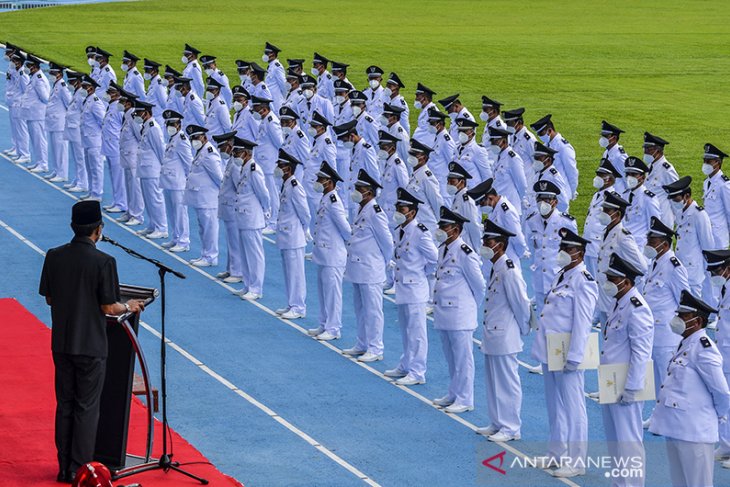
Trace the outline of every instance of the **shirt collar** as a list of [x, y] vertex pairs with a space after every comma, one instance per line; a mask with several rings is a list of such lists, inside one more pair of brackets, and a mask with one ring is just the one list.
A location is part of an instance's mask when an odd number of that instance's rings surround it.
[[76, 243], [89, 245], [95, 247], [95, 243], [92, 241], [90, 237], [80, 236], [74, 236], [71, 241], [72, 243]]

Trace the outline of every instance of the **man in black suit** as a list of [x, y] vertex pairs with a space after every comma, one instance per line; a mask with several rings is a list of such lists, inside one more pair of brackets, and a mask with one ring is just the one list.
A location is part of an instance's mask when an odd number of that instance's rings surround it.
[[51, 308], [52, 322], [52, 350], [55, 368], [55, 388], [57, 404], [55, 423], [55, 439], [58, 455], [59, 469], [58, 482], [71, 482], [75, 471], [82, 465], [93, 460], [101, 394], [103, 386], [107, 353], [106, 315], [117, 315], [127, 312], [142, 312], [143, 301], [133, 299], [121, 304], [115, 258], [96, 249], [95, 245], [101, 238], [103, 223], [99, 201], [86, 200], [73, 205], [71, 226], [75, 236], [68, 244], [49, 250], [46, 256], [42, 272], [39, 291]]

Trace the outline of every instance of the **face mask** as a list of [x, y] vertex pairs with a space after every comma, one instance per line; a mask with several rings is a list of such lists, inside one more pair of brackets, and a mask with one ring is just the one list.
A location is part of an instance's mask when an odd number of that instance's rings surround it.
[[489, 145], [487, 149], [490, 154], [494, 155], [498, 155], [501, 151], [501, 147], [500, 147], [497, 145]]
[[108, 93], [104, 93], [101, 98], [102, 98], [102, 100], [108, 103], [111, 99], [111, 97]]
[[702, 173], [706, 175], [710, 175], [714, 171], [714, 167], [710, 164], [706, 163], [703, 163], [702, 166]]
[[84, 89], [83, 88], [80, 92], [82, 99], [84, 99], [88, 97], [88, 92]]
[[393, 214], [392, 218], [392, 222], [395, 224], [399, 226], [406, 222], [407, 217], [404, 214], [397, 211]]
[[686, 323], [678, 316], [674, 316], [670, 321], [669, 325], [671, 329], [674, 333], [678, 335], [682, 335], [686, 330]]
[[595, 189], [599, 189], [603, 188], [604, 184], [604, 179], [598, 176], [595, 176], [593, 179], [593, 186]]
[[263, 62], [269, 62], [269, 55], [265, 54], [263, 54], [261, 58]]
[[480, 255], [486, 260], [491, 260], [494, 256], [494, 250], [490, 247], [482, 245], [480, 249]]
[[448, 114], [450, 118], [452, 121], [456, 119], [458, 114], [454, 112], [452, 112]]
[[452, 196], [456, 194], [458, 192], [458, 188], [456, 186], [452, 185], [447, 185], [447, 193]]
[[385, 125], [387, 126], [389, 122], [388, 118], [384, 115], [382, 115], [379, 117], [379, 121], [381, 125]]
[[122, 64], [121, 67], [120, 67], [123, 72], [127, 72], [130, 69], [128, 64]]
[[415, 109], [421, 110], [422, 108], [422, 103], [420, 101], [416, 100], [413, 104]]
[[655, 259], [658, 253], [656, 249], [654, 247], [647, 245], [645, 245], [643, 251], [644, 256], [648, 258], [647, 259], [651, 260]]
[[639, 184], [639, 180], [636, 177], [632, 176], [627, 176], [626, 178], [626, 182], [627, 186], [631, 189], [635, 189]]
[[439, 228], [434, 233], [434, 237], [435, 239], [439, 244], [444, 242], [448, 239], [448, 235], [447, 232]]
[[141, 116], [134, 116], [133, 119], [136, 124], [140, 126], [142, 125], [144, 121]]
[[550, 136], [547, 134], [546, 134], [538, 136], [543, 144], [546, 145], [550, 142]]
[[227, 163], [231, 158], [231, 155], [224, 152], [221, 153], [221, 158], [223, 162]]
[[262, 119], [261, 113], [254, 111], [252, 113], [253, 118], [257, 121], [261, 121]]
[[235, 112], [239, 112], [243, 109], [243, 105], [239, 102], [237, 101], [233, 103], [233, 108]]
[[174, 90], [173, 92], [175, 97], [178, 98], [182, 98], [183, 96], [182, 92], [179, 90]]
[[609, 140], [607, 137], [603, 136], [599, 138], [599, 142], [598, 143], [600, 147], [604, 148], [608, 147], [609, 141]]
[[30, 74], [30, 70], [27, 66], [23, 66], [21, 69], [21, 73], [24, 75], [28, 75]]
[[533, 171], [537, 172], [541, 171], [544, 167], [544, 165], [542, 161], [540, 160], [534, 160], [532, 164], [532, 167]]
[[378, 159], [383, 160], [387, 160], [389, 156], [389, 153], [386, 151], [382, 149], [379, 149], [378, 152]]
[[431, 125], [429, 125], [427, 129], [428, 133], [433, 135], [437, 134], [437, 129], [435, 126]]
[[715, 276], [711, 276], [711, 284], [716, 287], [721, 288], [726, 284], [727, 280], [724, 276], [720, 275], [713, 275]]
[[307, 130], [308, 134], [312, 137], [315, 137], [317, 134], [317, 132], [315, 128], [311, 127], [310, 126]]
[[205, 69], [205, 73], [209, 76], [210, 76], [216, 71], [212, 70], [214, 69], [209, 68]]
[[203, 145], [202, 141], [197, 139], [192, 141], [192, 147], [197, 151], [201, 149]]
[[618, 293], [618, 286], [614, 283], [610, 281], [606, 280], [602, 285], [602, 288], [604, 292], [607, 296], [612, 298], [616, 296]]
[[303, 95], [306, 97], [304, 98], [310, 99], [312, 98], [314, 94], [313, 90], [309, 89], [305, 89], [304, 91], [303, 89]]
[[215, 97], [213, 93], [209, 91], [206, 91], [204, 97], [205, 99], [209, 101], [214, 99]]
[[600, 224], [604, 226], [606, 226], [610, 224], [612, 220], [611, 216], [607, 213], [602, 211], [602, 212], [597, 215], [597, 219]]
[[544, 217], [550, 214], [552, 210], [553, 206], [548, 203], [544, 201], [542, 201], [538, 203], [538, 207], [540, 215]]
[[677, 212], [683, 210], [684, 206], [684, 201], [680, 200], [681, 201], [670, 200], [670, 204], [673, 210]]
[[348, 141], [343, 142], [343, 146], [348, 149], [352, 149], [354, 146], [354, 142], [348, 140]]
[[489, 117], [487, 113], [482, 111], [481, 113], [480, 111], [479, 117], [481, 121], [487, 122], [489, 121]]
[[187, 64], [189, 62], [187, 56], [183, 55], [181, 58], [181, 61], [183, 64]]
[[276, 167], [274, 170], [274, 177], [279, 179], [283, 179], [284, 175], [283, 171], [280, 167]]
[[466, 133], [462, 132], [459, 132], [458, 136], [459, 142], [463, 145], [469, 142], [469, 137]]
[[89, 66], [94, 67], [95, 60], [92, 58], [87, 58], [87, 62]]
[[341, 105], [345, 103], [345, 97], [341, 95], [337, 95], [336, 97], [335, 95], [335, 102], [337, 105]]
[[515, 127], [511, 125], [507, 125], [505, 129], [508, 133], [513, 134], [516, 132]]
[[654, 156], [650, 154], [647, 153], [643, 154], [643, 162], [649, 165], [653, 163], [654, 161]]
[[243, 159], [239, 157], [235, 157], [237, 158], [233, 158], [233, 163], [239, 167], [243, 165]]
[[175, 126], [169, 125], [166, 128], [167, 133], [170, 137], [174, 136], [177, 132], [177, 128]]
[[357, 117], [362, 113], [362, 108], [358, 106], [352, 106], [352, 111], [354, 116]]
[[313, 188], [315, 192], [319, 193], [323, 193], [324, 192], [324, 188], [323, 184], [317, 181], [316, 180], [313, 184]]
[[372, 90], [376, 90], [380, 85], [380, 83], [378, 80], [374, 79], [373, 79], [369, 81], [369, 85]]
[[285, 137], [290, 135], [292, 132], [292, 128], [290, 127], [282, 127], [282, 132]]
[[357, 203], [359, 204], [363, 199], [363, 194], [356, 190], [352, 190], [350, 197], [352, 202]]
[[572, 263], [572, 258], [569, 253], [564, 250], [560, 250], [556, 258], [556, 264], [562, 268], [567, 266]]
[[95, 68], [100, 68], [100, 62], [98, 60], [94, 59], [92, 66]]
[[151, 73], [148, 73], [146, 71], [143, 75], [144, 79], [149, 81], [150, 79], [151, 81], [152, 77]]
[[419, 163], [418, 158], [412, 155], [409, 155], [407, 159], [407, 162], [413, 167], [414, 167]]
[[125, 108], [123, 104], [119, 103], [116, 106], [117, 111], [122, 112], [126, 111], [125, 110]]
[[317, 76], [319, 76], [319, 70], [317, 68], [313, 67], [312, 67], [310, 71], [312, 75]]
[[242, 73], [239, 77], [241, 84], [244, 84], [249, 81], [249, 79], [248, 75], [243, 75]]

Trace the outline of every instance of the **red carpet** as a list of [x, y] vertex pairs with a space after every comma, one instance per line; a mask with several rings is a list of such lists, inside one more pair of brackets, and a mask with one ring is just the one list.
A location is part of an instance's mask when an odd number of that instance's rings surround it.
[[[54, 443], [54, 424], [55, 402], [53, 383], [53, 366], [50, 348], [51, 330], [13, 299], [0, 299], [0, 356], [3, 360], [0, 370], [0, 476], [0, 485], [7, 487], [21, 486], [54, 487], [61, 485], [55, 482], [57, 472], [56, 453]], [[161, 471], [152, 471], [126, 478], [116, 482], [117, 486], [139, 483], [145, 487], [201, 485], [192, 480], [173, 472], [166, 474]], [[132, 407], [131, 429], [128, 442], [131, 448], [137, 447], [142, 451], [145, 440], [145, 408], [141, 402], [134, 400]], [[229, 487], [243, 485], [233, 479], [221, 473], [213, 465], [190, 465], [185, 467], [190, 472], [208, 479], [211, 485]], [[187, 462], [207, 462], [206, 458], [179, 435], [172, 431], [175, 456]], [[155, 430], [155, 457], [161, 444], [161, 425], [156, 421]]]

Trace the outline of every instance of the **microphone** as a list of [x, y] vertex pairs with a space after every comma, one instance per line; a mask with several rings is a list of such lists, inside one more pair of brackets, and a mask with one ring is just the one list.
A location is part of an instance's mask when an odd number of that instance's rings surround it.
[[111, 244], [115, 245], [118, 243], [112, 239], [108, 237], [104, 234], [102, 234], [101, 239], [101, 241], [110, 243]]

